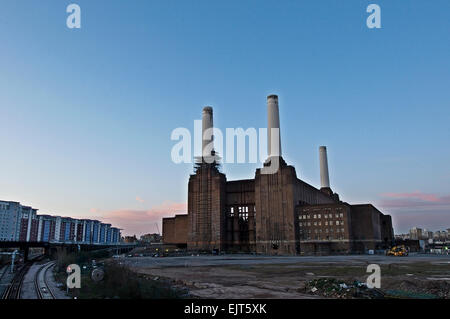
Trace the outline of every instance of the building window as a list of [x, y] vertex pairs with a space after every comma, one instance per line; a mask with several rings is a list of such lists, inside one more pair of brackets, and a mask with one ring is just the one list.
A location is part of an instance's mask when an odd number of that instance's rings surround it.
[[239, 213], [239, 218], [244, 221], [247, 221], [248, 219], [248, 213], [241, 213], [240, 215]]

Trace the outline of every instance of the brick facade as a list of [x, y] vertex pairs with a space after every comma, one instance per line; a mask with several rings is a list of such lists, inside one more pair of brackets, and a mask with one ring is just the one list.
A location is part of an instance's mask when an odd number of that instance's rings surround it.
[[186, 243], [188, 250], [199, 251], [253, 252], [270, 255], [325, 254], [338, 254], [364, 252], [388, 247], [392, 243], [393, 235], [391, 216], [383, 214], [370, 204], [352, 205], [339, 200], [339, 196], [328, 189], [319, 190], [297, 178], [295, 168], [289, 165], [280, 157], [280, 168], [275, 174], [262, 174], [261, 169], [256, 170], [255, 179], [231, 181], [226, 181], [226, 176], [214, 165], [204, 163], [198, 166], [195, 173], [189, 177], [188, 194], [188, 215], [177, 215], [175, 218], [163, 218], [163, 228], [164, 244], [179, 244]]

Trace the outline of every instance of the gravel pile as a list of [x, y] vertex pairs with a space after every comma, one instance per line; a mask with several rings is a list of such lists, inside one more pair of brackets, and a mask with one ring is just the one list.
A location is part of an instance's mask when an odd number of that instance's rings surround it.
[[351, 282], [353, 283], [346, 282], [332, 278], [321, 278], [308, 281], [305, 287], [305, 291], [308, 293], [330, 298], [345, 299], [359, 298], [360, 299], [380, 299], [384, 298], [385, 294], [380, 290], [375, 288], [369, 289], [366, 284], [357, 281]]
[[366, 284], [358, 281], [349, 282], [332, 278], [321, 278], [308, 281], [302, 289], [306, 293], [329, 298], [344, 299], [351, 299], [355, 298], [360, 299], [393, 299], [397, 298], [404, 299], [446, 299], [450, 297], [450, 282], [444, 281], [423, 281], [403, 280], [396, 284], [395, 288], [383, 290], [375, 288], [368, 288]]

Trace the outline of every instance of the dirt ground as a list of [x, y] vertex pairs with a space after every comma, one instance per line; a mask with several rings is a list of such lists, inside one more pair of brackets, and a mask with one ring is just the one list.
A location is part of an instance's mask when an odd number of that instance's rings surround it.
[[203, 256], [199, 257], [172, 257], [166, 258], [138, 257], [121, 259], [121, 263], [127, 264], [135, 271], [155, 280], [168, 279], [175, 286], [187, 288], [193, 298], [217, 298], [221, 299], [262, 298], [278, 299], [289, 298], [327, 298], [339, 296], [322, 294], [318, 291], [313, 293], [308, 284], [312, 280], [323, 278], [333, 278], [343, 282], [351, 283], [355, 281], [365, 283], [369, 275], [366, 271], [369, 264], [379, 264], [381, 268], [381, 291], [394, 291], [398, 298], [404, 298], [424, 295], [439, 298], [449, 298], [450, 280], [450, 258], [446, 256], [431, 258], [371, 256], [307, 257], [244, 257]]

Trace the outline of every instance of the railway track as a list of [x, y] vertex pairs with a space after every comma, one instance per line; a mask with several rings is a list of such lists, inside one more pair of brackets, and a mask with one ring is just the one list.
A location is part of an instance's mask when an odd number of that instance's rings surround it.
[[21, 292], [24, 278], [27, 273], [35, 261], [41, 260], [44, 256], [42, 255], [37, 255], [39, 256], [35, 256], [19, 268], [18, 269], [16, 274], [13, 278], [11, 282], [6, 289], [3, 294], [1, 298], [4, 299], [21, 299]]
[[43, 265], [36, 271], [34, 281], [36, 293], [38, 297], [38, 299], [56, 299], [52, 291], [47, 282], [47, 271], [55, 265], [55, 262], [50, 262]]
[[6, 263], [5, 265], [1, 267], [0, 272], [0, 282], [1, 280], [6, 273], [8, 272], [9, 268], [9, 267]]
[[33, 262], [31, 261], [29, 262], [28, 262], [20, 268], [10, 284], [3, 294], [2, 299], [20, 299], [23, 280], [26, 274], [30, 268]]

